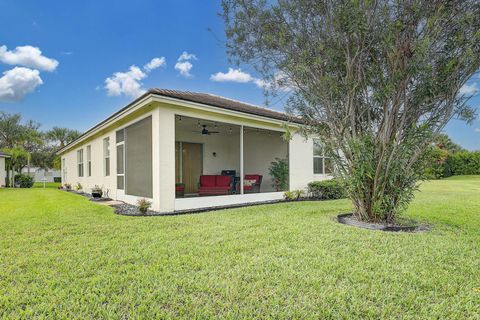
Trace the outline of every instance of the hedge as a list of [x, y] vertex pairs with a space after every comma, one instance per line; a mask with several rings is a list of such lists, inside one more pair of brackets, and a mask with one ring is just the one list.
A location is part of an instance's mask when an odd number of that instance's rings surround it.
[[341, 181], [334, 179], [331, 180], [317, 181], [312, 182], [308, 184], [308, 189], [309, 197], [317, 199], [325, 200], [345, 198], [347, 195], [346, 189], [344, 185]]
[[476, 175], [480, 174], [480, 151], [472, 151], [474, 152], [466, 151], [461, 151], [449, 155], [446, 160], [444, 164], [444, 175], [445, 177], [457, 175]]
[[34, 181], [33, 177], [25, 174], [16, 174], [14, 178], [15, 183], [15, 187], [24, 188], [30, 188], [33, 186], [34, 182]]

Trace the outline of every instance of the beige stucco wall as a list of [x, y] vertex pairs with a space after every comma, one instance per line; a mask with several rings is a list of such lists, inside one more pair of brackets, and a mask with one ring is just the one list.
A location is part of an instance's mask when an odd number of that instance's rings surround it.
[[[298, 135], [294, 135], [292, 140], [287, 143], [280, 138], [280, 134], [284, 129], [281, 123], [265, 120], [253, 119], [240, 115], [225, 114], [204, 110], [200, 110], [183, 106], [152, 102], [143, 108], [138, 109], [118, 120], [78, 145], [64, 153], [61, 157], [65, 160], [65, 167], [61, 169], [65, 183], [70, 183], [73, 188], [76, 183], [80, 182], [86, 192], [90, 192], [92, 187], [98, 185], [108, 190], [111, 198], [134, 204], [138, 198], [124, 194], [122, 190], [116, 190], [116, 158], [115, 131], [148, 116], [152, 116], [153, 190], [152, 209], [164, 212], [175, 211], [175, 141], [201, 142], [202, 136], [184, 132], [175, 134], [175, 115], [179, 115], [263, 129], [274, 130], [279, 133], [278, 138], [269, 135], [245, 134], [244, 139], [244, 173], [265, 173], [261, 191], [268, 191], [272, 190], [268, 169], [271, 161], [276, 157], [285, 158], [288, 154], [290, 169], [290, 189], [304, 189], [310, 181], [328, 178], [322, 175], [313, 176], [313, 144], [311, 140], [305, 140]], [[208, 143], [204, 141], [204, 173], [218, 173], [219, 168], [240, 170], [239, 165], [239, 137], [237, 133], [227, 137], [215, 136], [208, 136]], [[110, 176], [106, 177], [104, 173], [103, 156], [103, 141], [104, 137], [110, 137]], [[84, 177], [78, 177], [77, 162], [77, 151], [80, 147], [84, 149]], [[87, 158], [86, 145], [91, 145], [92, 159], [92, 175], [87, 177]], [[221, 139], [226, 139], [230, 142], [226, 144]], [[217, 156], [213, 157], [215, 151]]]
[[272, 185], [272, 180], [269, 174], [269, 168], [272, 162], [277, 158], [284, 159], [288, 157], [288, 142], [283, 139], [280, 132], [274, 132], [270, 133], [264, 132], [252, 132], [250, 131], [244, 134], [244, 174], [261, 174], [263, 178], [261, 186], [261, 192], [267, 192], [276, 191]]
[[0, 158], [0, 187], [4, 187], [5, 185], [6, 173], [5, 162], [5, 158], [1, 157]]
[[[92, 188], [97, 185], [108, 191], [110, 197], [115, 198], [116, 196], [116, 171], [115, 136], [114, 132], [109, 132], [109, 133], [101, 135], [73, 149], [69, 152], [61, 156], [65, 161], [65, 168], [62, 167], [62, 184], [68, 183], [72, 185], [73, 189], [78, 182], [82, 185], [84, 191], [90, 193]], [[103, 156], [103, 139], [110, 136], [110, 176], [105, 176]], [[84, 177], [78, 177], [77, 160], [77, 152], [79, 149], [83, 149], [84, 157]], [[92, 175], [88, 177], [87, 162], [87, 153], [86, 148], [89, 144], [91, 148]]]
[[305, 189], [309, 182], [330, 179], [331, 176], [323, 174], [313, 174], [313, 139], [306, 139], [299, 134], [293, 134], [292, 138], [289, 144], [289, 158], [290, 180], [290, 190]]

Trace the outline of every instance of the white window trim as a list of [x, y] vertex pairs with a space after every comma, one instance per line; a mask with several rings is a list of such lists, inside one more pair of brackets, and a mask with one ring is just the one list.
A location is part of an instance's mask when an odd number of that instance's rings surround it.
[[325, 175], [329, 176], [332, 175], [332, 172], [328, 173], [326, 172], [325, 159], [331, 159], [328, 157], [326, 157], [322, 147], [322, 154], [320, 155], [315, 155], [315, 143], [317, 142], [321, 144], [320, 139], [313, 139], [313, 159], [320, 158], [322, 159], [322, 172], [315, 172], [315, 165], [313, 165], [313, 174], [316, 175]]
[[[111, 170], [111, 162], [110, 141], [110, 137], [105, 137], [103, 140], [103, 166], [104, 176], [110, 176]], [[109, 171], [107, 175], [107, 168], [106, 163], [108, 158], [109, 166]], [[108, 146], [107, 144], [108, 142]]]
[[89, 145], [86, 147], [87, 167], [87, 177], [91, 177], [92, 173], [92, 169], [91, 152], [91, 145]]
[[84, 177], [84, 161], [83, 157], [84, 155], [83, 148], [78, 150], [77, 151], [77, 173], [78, 177]]
[[[123, 173], [119, 174], [118, 171], [118, 167], [116, 171], [117, 180], [115, 181], [117, 189], [125, 191], [126, 189], [126, 181], [125, 177], [126, 167], [126, 154], [125, 145], [126, 135], [125, 128], [121, 128], [123, 129], [116, 130], [115, 133], [119, 131], [123, 131], [123, 141], [119, 142], [116, 141], [116, 147], [115, 151], [116, 153], [118, 149], [117, 147], [123, 145]], [[118, 189], [118, 177], [123, 177], [123, 189]], [[116, 154], [118, 160], [118, 153], [117, 155]]]

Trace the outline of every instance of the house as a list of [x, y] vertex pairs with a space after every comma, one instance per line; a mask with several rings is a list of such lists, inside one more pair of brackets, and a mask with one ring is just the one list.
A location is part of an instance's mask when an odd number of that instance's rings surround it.
[[5, 187], [6, 183], [7, 172], [6, 171], [6, 163], [5, 159], [10, 157], [10, 155], [0, 151], [0, 188], [3, 187]]
[[21, 171], [22, 174], [26, 174], [32, 176], [35, 182], [60, 182], [61, 180], [61, 172], [60, 170], [50, 169], [51, 168], [30, 167], [31, 168], [24, 167]]
[[[269, 174], [270, 163], [277, 158], [288, 160], [288, 190], [304, 189], [310, 181], [329, 179], [330, 166], [327, 158], [323, 157], [320, 145], [311, 139], [307, 140], [298, 133], [302, 122], [283, 113], [210, 94], [161, 89], [151, 89], [117, 112], [87, 131], [78, 138], [60, 150], [62, 182], [73, 185], [80, 183], [87, 192], [96, 185], [107, 191], [110, 198], [135, 204], [138, 199], [145, 198], [152, 202], [152, 209], [161, 212], [170, 212], [276, 200], [283, 198], [283, 192], [277, 191]], [[287, 142], [283, 137], [287, 127], [293, 135]]]

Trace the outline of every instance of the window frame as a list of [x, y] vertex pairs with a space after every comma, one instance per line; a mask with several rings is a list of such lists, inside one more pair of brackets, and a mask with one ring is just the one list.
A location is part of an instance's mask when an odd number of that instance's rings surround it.
[[[126, 143], [125, 145], [126, 137], [125, 128], [116, 131], [116, 146], [115, 150], [117, 159], [116, 172], [116, 186], [118, 190], [122, 190], [125, 191], [126, 189], [126, 181], [125, 177], [126, 167]], [[122, 153], [123, 165], [123, 172], [119, 174], [119, 169], [118, 162], [119, 160], [118, 147], [122, 146], [123, 154]], [[123, 179], [123, 187], [119, 187], [119, 178]], [[119, 141], [117, 140], [119, 136], [118, 132], [122, 132], [121, 137], [123, 138]]]
[[[331, 172], [326, 172], [326, 160], [331, 159], [332, 158], [325, 156], [323, 144], [321, 143], [320, 139], [314, 138], [313, 141], [313, 151], [312, 149], [313, 157], [313, 174], [316, 175], [331, 175], [333, 172], [333, 168], [329, 171]], [[315, 172], [315, 159], [322, 159], [322, 172]], [[320, 147], [322, 151], [320, 155], [315, 155], [315, 150], [316, 144]]]
[[104, 176], [110, 176], [111, 163], [110, 158], [111, 158], [110, 147], [110, 137], [105, 137], [103, 140], [103, 166]]
[[77, 150], [77, 173], [78, 177], [84, 177], [84, 155], [83, 148]]
[[87, 167], [87, 176], [90, 177], [91, 177], [92, 173], [92, 169], [91, 152], [91, 145], [88, 145], [86, 148]]

